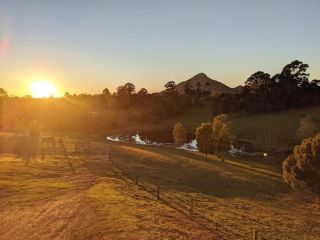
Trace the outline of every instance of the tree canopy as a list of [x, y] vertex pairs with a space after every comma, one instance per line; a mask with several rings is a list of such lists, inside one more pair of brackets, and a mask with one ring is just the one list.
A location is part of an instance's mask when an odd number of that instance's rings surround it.
[[286, 183], [288, 183], [293, 189], [298, 190], [311, 190], [320, 193], [320, 134], [316, 135], [316, 136], [309, 138], [303, 140], [300, 145], [297, 145], [294, 149], [293, 153], [283, 162], [283, 177]]

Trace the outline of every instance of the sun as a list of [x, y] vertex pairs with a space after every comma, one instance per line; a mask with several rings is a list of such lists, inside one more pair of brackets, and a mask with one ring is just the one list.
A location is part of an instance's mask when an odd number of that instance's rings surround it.
[[33, 81], [30, 85], [30, 89], [32, 97], [35, 98], [43, 98], [56, 97], [58, 96], [58, 92], [54, 84], [47, 80], [36, 80], [38, 81]]

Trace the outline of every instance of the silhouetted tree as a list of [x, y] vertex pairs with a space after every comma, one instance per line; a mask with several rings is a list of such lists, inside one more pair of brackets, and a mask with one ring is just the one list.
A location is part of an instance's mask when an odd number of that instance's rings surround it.
[[205, 96], [210, 96], [212, 92], [211, 86], [209, 82], [206, 82], [204, 91], [203, 92]]
[[177, 84], [173, 81], [171, 81], [167, 82], [164, 86], [165, 86], [165, 92], [170, 94], [174, 93], [176, 85]]
[[313, 79], [315, 80], [312, 80], [310, 84], [312, 85], [312, 87], [316, 88], [320, 87], [320, 80]]
[[132, 83], [129, 82], [125, 84], [124, 87], [127, 94], [128, 95], [130, 95], [134, 93], [135, 91], [135, 85]]
[[0, 98], [3, 98], [8, 97], [8, 93], [2, 88], [0, 88]]
[[122, 85], [118, 87], [117, 86], [117, 90], [116, 95], [118, 96], [122, 96], [127, 95], [127, 93], [126, 88]]
[[198, 82], [196, 84], [196, 90], [195, 88], [197, 98], [200, 98], [202, 94], [201, 84], [202, 83]]
[[190, 82], [187, 82], [184, 86], [184, 92], [185, 94], [190, 96], [193, 97], [194, 97], [195, 94], [195, 90]]
[[287, 86], [294, 86], [294, 87], [298, 86], [300, 87], [309, 82], [308, 78], [310, 74], [306, 73], [306, 71], [309, 67], [308, 64], [304, 64], [303, 62], [296, 60], [286, 65], [282, 70], [282, 71], [279, 76], [279, 81]]
[[106, 105], [107, 107], [108, 105], [112, 95], [111, 94], [108, 88], [104, 88], [102, 92], [103, 100], [103, 101]]
[[308, 65], [300, 61], [296, 60], [284, 67], [280, 73], [276, 74], [272, 77], [267, 73], [259, 71], [251, 75], [245, 83], [246, 85], [239, 94], [222, 94], [219, 96], [214, 96], [212, 101], [214, 104], [214, 112], [236, 112], [240, 111], [257, 112], [266, 112], [306, 106], [320, 104], [320, 81], [318, 80], [308, 81], [309, 74], [307, 73]]
[[259, 71], [253, 74], [246, 80], [245, 84], [249, 89], [253, 89], [255, 90], [260, 89], [266, 87], [270, 84], [271, 84], [272, 80], [271, 79], [270, 74], [262, 72], [263, 71]]
[[109, 98], [111, 95], [111, 94], [108, 88], [105, 88], [105, 90], [104, 88], [102, 92], [105, 97], [105, 98]]
[[147, 89], [143, 88], [141, 88], [138, 92], [137, 94], [140, 96], [146, 96], [148, 93]]

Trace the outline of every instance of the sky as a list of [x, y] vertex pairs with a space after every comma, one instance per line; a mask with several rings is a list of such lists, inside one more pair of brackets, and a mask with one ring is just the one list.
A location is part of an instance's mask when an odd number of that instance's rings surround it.
[[0, 0], [0, 86], [6, 89], [10, 94], [22, 96], [28, 94], [30, 82], [44, 79], [49, 80], [58, 87], [59, 92], [82, 93], [99, 93], [107, 86], [112, 92], [120, 85], [130, 82], [134, 83], [138, 89], [144, 87], [152, 92], [161, 90], [166, 82], [171, 81], [180, 82], [188, 79], [197, 73], [204, 72], [211, 78], [222, 82], [231, 87], [239, 86], [253, 73], [260, 70], [273, 74], [280, 72], [283, 66], [296, 59], [309, 64], [310, 79], [320, 79], [320, 31], [319, 22], [320, 0], [270, 0], [266, 1], [248, 0], [144, 0], [113, 0]]

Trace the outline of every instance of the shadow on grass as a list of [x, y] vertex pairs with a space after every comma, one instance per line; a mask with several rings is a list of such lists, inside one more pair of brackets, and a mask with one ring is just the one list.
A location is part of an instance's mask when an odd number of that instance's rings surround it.
[[[185, 153], [178, 155], [173, 151], [168, 151], [165, 149], [163, 155], [164, 159], [154, 159], [150, 156], [146, 157], [130, 154], [123, 151], [116, 151], [113, 153], [114, 157], [114, 161], [124, 174], [128, 177], [134, 180], [137, 172], [141, 175], [141, 180], [151, 185], [158, 185], [167, 187], [173, 191], [196, 192], [223, 198], [229, 198], [238, 197], [253, 198], [267, 196], [268, 198], [273, 197], [279, 194], [288, 192], [289, 188], [285, 185], [281, 179], [277, 179], [260, 173], [244, 169], [222, 162], [205, 160], [200, 157], [194, 158], [194, 154]], [[196, 161], [191, 160], [200, 160], [202, 164]], [[152, 151], [152, 147], [148, 150]]]

